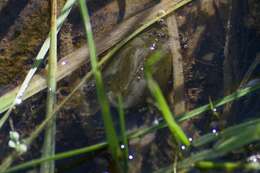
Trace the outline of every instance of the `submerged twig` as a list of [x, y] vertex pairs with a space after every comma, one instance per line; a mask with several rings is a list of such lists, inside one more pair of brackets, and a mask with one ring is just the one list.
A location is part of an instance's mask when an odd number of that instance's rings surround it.
[[[232, 58], [230, 52], [230, 46], [232, 30], [232, 26], [231, 25], [233, 5], [232, 0], [230, 2], [230, 4], [227, 24], [226, 27], [226, 32], [224, 49], [224, 53], [223, 70], [223, 83], [224, 95], [228, 95], [232, 92], [233, 80], [232, 62]], [[223, 109], [223, 113], [222, 117], [225, 117], [230, 114], [231, 104], [226, 104]]]
[[[242, 31], [238, 35], [237, 31], [243, 28], [241, 23], [239, 21], [245, 18], [245, 11], [247, 11], [247, 1], [239, 0], [230, 0], [229, 18], [227, 23], [226, 40], [224, 50], [224, 54], [225, 58], [223, 64], [223, 70], [224, 90], [224, 94], [227, 95], [234, 91], [236, 89], [240, 89], [246, 86], [246, 84], [249, 80], [255, 69], [258, 65], [260, 61], [259, 55], [257, 55], [255, 59], [251, 64], [244, 75], [243, 77], [241, 74], [241, 67], [243, 68], [243, 62], [240, 66], [239, 61], [246, 57], [248, 47], [247, 40], [248, 34], [248, 30]], [[224, 106], [223, 113], [223, 118], [231, 114], [232, 110], [236, 109], [232, 102]]]
[[171, 95], [172, 103], [172, 109], [174, 110], [174, 114], [177, 115], [184, 113], [186, 111], [185, 107], [184, 88], [184, 79], [183, 62], [183, 58], [180, 51], [181, 51], [181, 47], [180, 45], [178, 27], [177, 22], [175, 16], [176, 15], [172, 15], [167, 18], [167, 22], [169, 37], [169, 44], [172, 56], [173, 77], [172, 79], [173, 81], [173, 87]]

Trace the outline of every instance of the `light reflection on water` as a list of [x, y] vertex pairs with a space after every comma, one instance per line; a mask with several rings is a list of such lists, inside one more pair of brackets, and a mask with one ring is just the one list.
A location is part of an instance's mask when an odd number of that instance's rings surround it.
[[259, 163], [260, 161], [260, 154], [258, 153], [253, 155], [252, 155], [247, 158], [247, 162], [255, 163]]
[[129, 160], [133, 160], [134, 158], [134, 156], [130, 154], [128, 157]]

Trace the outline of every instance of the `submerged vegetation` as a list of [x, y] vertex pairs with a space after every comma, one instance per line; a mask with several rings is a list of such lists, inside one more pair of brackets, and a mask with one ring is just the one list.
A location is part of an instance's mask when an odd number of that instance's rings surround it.
[[[81, 0], [67, 0], [62, 9], [56, 0], [51, 0], [50, 8], [43, 7], [48, 13], [44, 21], [50, 16], [50, 32], [32, 63], [28, 64], [30, 70], [21, 85], [11, 87], [6, 91], [1, 91], [0, 104], [0, 129], [3, 134], [0, 139], [1, 155], [0, 173], [17, 172], [29, 170], [52, 173], [57, 172], [99, 172], [122, 173], [153, 172], [185, 172], [205, 170], [214, 172], [219, 170], [241, 172], [260, 170], [259, 142], [260, 138], [260, 120], [258, 116], [260, 109], [258, 105], [260, 84], [259, 71], [259, 15], [257, 10], [260, 5], [258, 1], [231, 0], [227, 1], [217, 0], [163, 0], [159, 2], [122, 0], [98, 2]], [[59, 52], [59, 36], [63, 34], [62, 38], [73, 37], [69, 42], [71, 51], [74, 41], [77, 48], [80, 43], [86, 42], [87, 44], [58, 60], [58, 55], [64, 55], [64, 52]], [[69, 26], [75, 25], [76, 34], [63, 32], [59, 34], [64, 22]], [[117, 7], [119, 7], [116, 23], [111, 22]], [[7, 63], [8, 72], [20, 67], [20, 60], [17, 66], [12, 67]], [[11, 74], [6, 82], [11, 85], [14, 80]], [[104, 17], [104, 12], [110, 14], [112, 10], [111, 19]], [[5, 7], [5, 3], [0, 4], [0, 13]], [[5, 69], [0, 63], [0, 72]], [[64, 42], [60, 49], [64, 51]], [[18, 45], [25, 40], [18, 40]], [[49, 56], [44, 60], [49, 49]], [[6, 54], [1, 48], [0, 53]], [[39, 31], [41, 36], [45, 31]], [[5, 75], [0, 81], [5, 80]]]

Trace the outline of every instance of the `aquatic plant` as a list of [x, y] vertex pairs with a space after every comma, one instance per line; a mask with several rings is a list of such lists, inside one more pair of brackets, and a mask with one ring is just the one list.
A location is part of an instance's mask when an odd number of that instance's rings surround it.
[[[260, 139], [259, 123], [259, 119], [250, 120], [221, 130], [213, 129], [210, 133], [202, 135], [196, 139], [191, 140], [188, 138], [179, 124], [192, 118], [202, 116], [201, 114], [211, 110], [218, 119], [217, 108], [246, 96], [260, 89], [260, 85], [258, 84], [244, 88], [240, 88], [232, 94], [215, 101], [210, 99], [208, 104], [199, 107], [190, 111], [177, 116], [173, 115], [159, 87], [153, 78], [152, 73], [152, 67], [160, 58], [163, 53], [157, 52], [152, 55], [147, 61], [145, 68], [146, 81], [149, 89], [155, 100], [155, 103], [164, 120], [145, 128], [137, 129], [131, 132], [127, 132], [125, 125], [125, 117], [123, 107], [122, 98], [118, 96], [118, 108], [120, 123], [120, 135], [117, 134], [112, 119], [110, 110], [101, 73], [102, 66], [110, 60], [114, 54], [131, 40], [161, 18], [166, 16], [191, 1], [183, 0], [170, 10], [159, 13], [159, 15], [145, 23], [134, 32], [110, 49], [104, 57], [98, 63], [94, 39], [91, 28], [88, 10], [84, 0], [79, 0], [79, 4], [83, 19], [90, 56], [90, 60], [92, 69], [84, 76], [82, 80], [73, 90], [60, 104], [55, 107], [54, 95], [56, 79], [49, 77], [49, 79], [54, 86], [50, 88], [49, 97], [54, 96], [48, 103], [50, 109], [46, 118], [32, 133], [23, 143], [19, 140], [19, 136], [14, 131], [10, 135], [10, 142], [9, 146], [18, 150], [12, 152], [3, 162], [0, 167], [0, 172], [13, 172], [39, 165], [45, 163], [54, 163], [53, 161], [67, 158], [104, 149], [108, 149], [113, 159], [112, 164], [116, 165], [116, 172], [122, 171], [127, 172], [128, 166], [128, 159], [132, 159], [132, 155], [129, 155], [128, 146], [128, 141], [145, 136], [146, 134], [155, 132], [163, 128], [168, 128], [175, 139], [186, 147], [193, 147], [197, 149], [195, 153], [185, 157], [174, 166], [179, 171], [195, 168], [233, 170], [237, 168], [241, 168], [251, 170], [259, 170], [259, 163], [229, 162], [220, 163], [213, 160], [225, 155], [237, 149], [240, 149], [247, 145]], [[12, 162], [21, 154], [20, 151], [25, 151], [24, 146], [29, 147], [33, 141], [44, 129], [48, 128], [49, 124], [54, 122], [55, 115], [60, 109], [86, 81], [87, 81], [93, 76], [96, 82], [98, 99], [101, 107], [106, 136], [106, 141], [94, 145], [65, 152], [53, 154], [53, 146], [50, 145], [52, 153], [44, 155], [42, 158], [32, 160], [9, 168]], [[56, 67], [55, 63], [56, 59], [50, 57], [55, 57], [56, 27], [52, 27], [52, 41], [50, 53], [49, 61], [53, 60], [54, 66], [49, 65], [49, 73], [55, 76]], [[158, 172], [171, 172], [173, 168], [170, 166], [157, 171]], [[2, 120], [2, 125], [9, 115], [7, 113]], [[204, 147], [210, 143], [213, 147], [209, 148]], [[17, 99], [15, 103], [20, 104], [22, 100]], [[7, 99], [12, 100], [16, 97], [12, 96]], [[48, 133], [52, 135], [53, 131]], [[10, 110], [13, 108], [11, 104]], [[55, 139], [51, 136], [51, 140]]]

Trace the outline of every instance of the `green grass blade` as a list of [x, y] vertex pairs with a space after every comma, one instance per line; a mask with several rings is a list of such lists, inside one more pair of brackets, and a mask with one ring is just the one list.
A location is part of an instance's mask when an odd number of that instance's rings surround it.
[[122, 149], [123, 149], [124, 160], [123, 167], [125, 173], [129, 172], [128, 171], [128, 154], [129, 156], [128, 146], [127, 133], [125, 125], [125, 116], [123, 106], [122, 96], [120, 94], [118, 97], [118, 110], [120, 122], [120, 130], [122, 142], [122, 144], [124, 148], [119, 147]]
[[145, 65], [145, 74], [147, 82], [148, 88], [149, 88], [151, 93], [155, 99], [157, 105], [162, 114], [165, 121], [166, 121], [167, 125], [171, 132], [174, 137], [183, 144], [187, 146], [191, 145], [190, 144], [190, 142], [185, 134], [181, 128], [176, 122], [174, 118], [161, 91], [160, 88], [157, 83], [153, 80], [152, 76], [152, 72], [151, 70], [153, 65], [160, 59], [161, 55], [161, 53], [160, 52], [156, 52], [155, 54], [148, 59], [146, 64]]
[[205, 170], [205, 169], [216, 170], [221, 170], [231, 172], [229, 171], [234, 171], [236, 169], [255, 170], [260, 170], [260, 164], [258, 163], [250, 163], [234, 162], [230, 162], [218, 163], [210, 161], [201, 161], [197, 163], [196, 163], [195, 167]]
[[[50, 48], [48, 62], [48, 80], [47, 78], [48, 89], [46, 114], [46, 118], [52, 116], [56, 102], [56, 82], [57, 62], [57, 0], [52, 0], [51, 3], [51, 17], [50, 26], [51, 30], [50, 35]], [[55, 115], [52, 120], [49, 124], [45, 132], [44, 140], [42, 157], [46, 157], [51, 156], [55, 154], [55, 138], [56, 128]], [[54, 161], [46, 162], [41, 165], [40, 173], [54, 173], [55, 171], [55, 164], [56, 163]]]
[[[225, 104], [238, 99], [256, 91], [260, 89], [260, 84], [258, 84], [252, 87], [248, 87], [243, 89], [240, 89], [236, 91], [232, 94], [213, 102], [211, 103], [213, 104], [215, 108], [222, 106]], [[191, 111], [180, 115], [177, 117], [180, 117], [176, 119], [179, 121], [184, 121], [188, 119], [190, 119], [198, 115], [199, 114], [203, 113], [209, 110], [210, 110], [210, 104], [205, 104], [207, 105], [202, 106]]]
[[48, 157], [38, 159], [34, 159], [34, 160], [24, 163], [20, 164], [9, 169], [4, 172], [6, 173], [14, 172], [19, 171], [28, 168], [33, 167], [45, 162], [50, 161], [63, 159], [68, 158], [82, 154], [86, 154], [87, 153], [92, 152], [103, 149], [107, 146], [107, 143], [101, 143], [90, 146], [84, 147], [85, 148], [76, 149], [66, 152], [61, 153]]
[[[210, 161], [200, 161], [193, 165], [197, 168], [201, 169], [205, 172], [206, 171], [213, 171], [214, 169], [215, 173], [218, 169], [218, 171], [231, 172], [238, 169], [243, 169], [249, 171], [256, 171], [260, 170], [260, 164], [258, 163], [252, 163], [234, 162], [224, 162], [222, 163]], [[167, 166], [169, 167], [161, 168], [160, 170], [153, 172], [156, 173], [172, 173], [172, 166]], [[183, 171], [183, 169], [179, 168], [180, 171]]]
[[229, 138], [231, 136], [235, 136], [239, 131], [239, 133], [244, 131], [245, 129], [253, 126], [253, 127], [260, 123], [260, 119], [254, 119], [243, 123], [229, 127], [218, 133], [218, 135], [211, 133], [204, 135], [193, 141], [193, 146], [196, 147], [200, 147], [204, 145], [217, 140], [221, 138]]
[[218, 134], [218, 139], [213, 148], [196, 153], [181, 162], [180, 164], [182, 168], [186, 168], [191, 167], [196, 163], [203, 160], [207, 160], [217, 158], [225, 155], [230, 152], [241, 148], [244, 146], [256, 141], [260, 141], [260, 123], [258, 122], [255, 124], [251, 124], [247, 123], [248, 126], [245, 126], [246, 123], [236, 126], [237, 127], [232, 127], [223, 132]]
[[260, 139], [260, 124], [256, 124], [255, 126], [251, 126], [242, 128], [237, 131], [231, 135], [229, 136], [225, 136], [218, 141], [214, 146], [213, 149], [218, 152], [221, 153], [225, 154], [233, 150], [235, 150]]
[[114, 160], [117, 161], [120, 154], [119, 143], [113, 123], [107, 98], [106, 97], [104, 86], [102, 79], [101, 72], [99, 71], [98, 66], [96, 54], [96, 50], [94, 41], [91, 27], [90, 20], [86, 3], [84, 0], [79, 0], [79, 3], [82, 16], [86, 33], [88, 45], [90, 53], [90, 58], [93, 74], [96, 82], [98, 99], [101, 106], [102, 115], [104, 123], [106, 136], [108, 143], [108, 147], [111, 153]]

